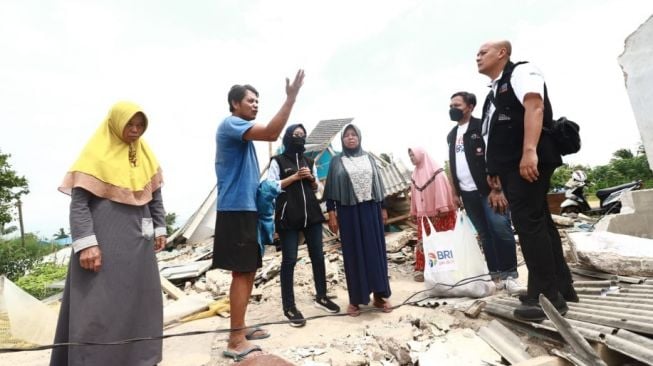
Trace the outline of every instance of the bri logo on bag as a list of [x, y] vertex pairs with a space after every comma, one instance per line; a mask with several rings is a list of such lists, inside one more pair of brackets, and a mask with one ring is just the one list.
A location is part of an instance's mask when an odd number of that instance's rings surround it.
[[434, 253], [429, 251], [428, 255], [428, 261], [431, 268], [435, 266], [440, 262], [442, 264], [449, 264], [454, 262], [453, 250], [439, 250]]

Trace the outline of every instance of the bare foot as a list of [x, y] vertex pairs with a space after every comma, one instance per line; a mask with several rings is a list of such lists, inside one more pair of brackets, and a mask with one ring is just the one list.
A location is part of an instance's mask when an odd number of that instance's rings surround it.
[[375, 307], [383, 310], [383, 312], [388, 313], [392, 311], [392, 307], [389, 301], [380, 297], [374, 296], [373, 306]]
[[360, 310], [359, 306], [351, 304], [349, 304], [347, 308], [347, 313], [349, 316], [356, 317], [360, 315]]

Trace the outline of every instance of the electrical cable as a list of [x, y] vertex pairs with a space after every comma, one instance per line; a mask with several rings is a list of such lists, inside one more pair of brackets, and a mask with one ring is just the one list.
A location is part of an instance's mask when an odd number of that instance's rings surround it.
[[[9, 353], [38, 351], [71, 346], [110, 346], [130, 344], [139, 342], [148, 341], [160, 340], [177, 337], [181, 337], [215, 333], [216, 334], [232, 332], [232, 329], [221, 329], [198, 331], [191, 331], [152, 337], [141, 337], [109, 342], [67, 342], [36, 346], [28, 348], [0, 348], [0, 354]], [[419, 300], [409, 301], [414, 297], [425, 292], [434, 290], [436, 286], [450, 287], [448, 290], [475, 282], [489, 282], [493, 279], [482, 278], [491, 274], [487, 273], [462, 279], [454, 284], [436, 283], [433, 287], [423, 290], [414, 293], [401, 303], [399, 305], [391, 306], [390, 309], [396, 309], [406, 305], [414, 305], [420, 302], [434, 297], [427, 297]], [[291, 322], [287, 320], [280, 321], [264, 322], [242, 328], [236, 328], [235, 331], [271, 325], [287, 324]], [[307, 320], [311, 320], [329, 317], [349, 316], [346, 312], [341, 312], [343, 313], [318, 315], [304, 318]], [[360, 313], [373, 312], [381, 312], [385, 309], [373, 308], [359, 310]], [[510, 272], [515, 270], [525, 262], [522, 261], [516, 266], [504, 272]]]

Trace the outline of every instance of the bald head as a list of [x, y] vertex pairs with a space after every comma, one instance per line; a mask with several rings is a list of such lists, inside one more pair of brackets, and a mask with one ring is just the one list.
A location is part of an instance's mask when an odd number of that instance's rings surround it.
[[483, 44], [479, 49], [476, 59], [479, 73], [486, 75], [493, 79], [497, 77], [501, 72], [506, 64], [509, 62], [512, 49], [511, 43], [507, 40], [499, 40], [497, 41], [490, 41]]

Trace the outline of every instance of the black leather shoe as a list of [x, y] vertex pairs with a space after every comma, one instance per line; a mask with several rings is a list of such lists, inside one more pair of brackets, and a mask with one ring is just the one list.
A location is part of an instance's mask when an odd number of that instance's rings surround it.
[[[513, 311], [513, 315], [520, 320], [539, 322], [548, 318], [536, 299], [529, 298], [525, 298], [521, 305], [520, 305]], [[568, 307], [564, 298], [559, 293], [557, 299], [551, 302], [561, 315], [565, 315], [568, 311]]]
[[565, 291], [561, 291], [561, 293], [566, 301], [569, 302], [573, 302], [577, 303], [579, 302], [579, 298], [573, 286], [573, 284], [569, 284], [569, 285]]
[[[572, 302], [577, 303], [579, 302], [579, 298], [574, 288], [573, 289], [573, 285], [569, 285], [568, 289], [565, 292], [561, 291], [561, 293], [566, 302]], [[527, 295], [519, 295], [518, 297], [519, 301], [523, 304], [528, 301], [528, 299]]]

